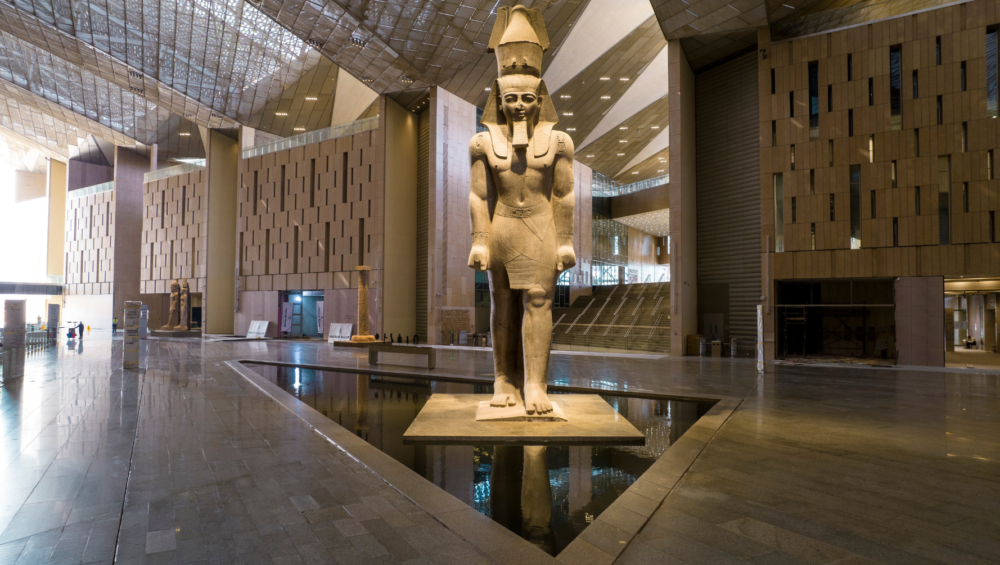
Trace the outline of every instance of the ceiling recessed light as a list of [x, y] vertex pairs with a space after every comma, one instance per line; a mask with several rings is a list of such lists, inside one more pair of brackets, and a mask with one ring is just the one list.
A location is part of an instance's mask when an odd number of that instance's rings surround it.
[[573, 116], [573, 112], [563, 112], [562, 115], [565, 116]]
[[560, 98], [563, 99], [570, 99], [571, 97], [571, 95], [561, 95]]
[[651, 126], [651, 129], [659, 129], [659, 126]]
[[485, 90], [486, 92], [490, 92], [491, 91], [491, 87], [486, 87]]
[[639, 174], [638, 171], [631, 172], [633, 173], [631, 174], [635, 175]]
[[295, 131], [305, 131], [305, 128], [303, 127], [296, 127], [292, 129]]
[[621, 77], [619, 80], [623, 82], [625, 82], [629, 81], [629, 78], [625, 77]]
[[619, 143], [626, 143], [626, 140], [619, 140]]
[[596, 155], [586, 155], [587, 158], [592, 158]]
[[278, 116], [286, 116], [289, 115], [285, 112], [276, 112], [275, 115]]
[[305, 100], [308, 101], [316, 101], [319, 99], [316, 97], [305, 97]]
[[603, 100], [609, 100], [611, 97], [608, 95], [604, 95], [600, 97]]
[[657, 171], [657, 172], [661, 172], [661, 173], [665, 171], [662, 169], [658, 170]]
[[603, 81], [607, 81], [611, 79], [608, 77], [600, 77], [599, 81], [600, 80]]
[[192, 134], [188, 133], [181, 133], [178, 135], [183, 136], [189, 136]]
[[617, 156], [625, 156], [625, 154], [623, 153], [618, 153]]
[[566, 128], [566, 131], [576, 131], [576, 128]]

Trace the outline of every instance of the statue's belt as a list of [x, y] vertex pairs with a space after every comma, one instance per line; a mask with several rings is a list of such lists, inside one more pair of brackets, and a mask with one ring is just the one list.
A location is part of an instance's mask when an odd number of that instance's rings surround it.
[[530, 207], [512, 207], [498, 202], [495, 207], [494, 214], [499, 216], [515, 218], [519, 218], [540, 217], [552, 214], [551, 204], [545, 203]]

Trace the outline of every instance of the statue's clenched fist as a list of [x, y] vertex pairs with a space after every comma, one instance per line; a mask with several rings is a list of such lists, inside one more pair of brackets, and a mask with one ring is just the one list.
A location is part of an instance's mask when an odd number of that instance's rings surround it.
[[489, 265], [489, 251], [487, 246], [482, 244], [474, 244], [471, 250], [468, 262], [468, 266], [472, 268], [484, 271], [488, 269]]
[[576, 259], [575, 252], [572, 245], [561, 245], [557, 251], [557, 270], [560, 272], [573, 268], [576, 264]]

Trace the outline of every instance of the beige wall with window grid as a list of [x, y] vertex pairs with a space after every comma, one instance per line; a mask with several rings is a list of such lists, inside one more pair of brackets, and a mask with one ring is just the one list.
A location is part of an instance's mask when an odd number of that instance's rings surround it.
[[[1000, 247], [990, 229], [990, 214], [999, 208], [997, 182], [988, 169], [989, 153], [997, 150], [998, 121], [987, 110], [987, 28], [1000, 21], [997, 3], [980, 0], [790, 42], [768, 44], [766, 28], [761, 31], [760, 47], [767, 49], [767, 59], [759, 58], [762, 250], [769, 235], [774, 252], [773, 175], [782, 174], [784, 193], [784, 251], [773, 256], [773, 279], [800, 278], [1000, 274]], [[950, 244], [940, 245], [939, 207], [939, 156], [950, 156]], [[851, 250], [850, 166], [860, 167], [860, 248]], [[897, 45], [901, 56], [899, 129], [894, 129], [890, 95], [890, 50]], [[819, 133], [811, 140], [809, 122], [809, 63], [818, 63]], [[913, 71], [917, 71], [918, 97], [913, 98]], [[853, 136], [848, 118], [853, 113]], [[848, 56], [852, 66], [848, 81]], [[965, 66], [965, 91], [961, 86]]]

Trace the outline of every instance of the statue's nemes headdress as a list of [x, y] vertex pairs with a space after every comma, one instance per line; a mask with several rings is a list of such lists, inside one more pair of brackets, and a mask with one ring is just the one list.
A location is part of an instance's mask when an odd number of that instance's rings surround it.
[[[489, 129], [495, 154], [501, 158], [506, 158], [509, 129], [501, 104], [503, 90], [535, 90], [538, 96], [539, 109], [534, 126], [534, 152], [536, 157], [544, 156], [547, 152], [552, 128], [559, 120], [550, 96], [541, 77], [542, 54], [550, 45], [540, 10], [517, 6], [499, 8], [493, 31], [488, 46], [488, 51], [496, 54], [499, 78], [494, 83], [480, 123]], [[520, 146], [519, 135], [515, 135], [514, 146]]]

